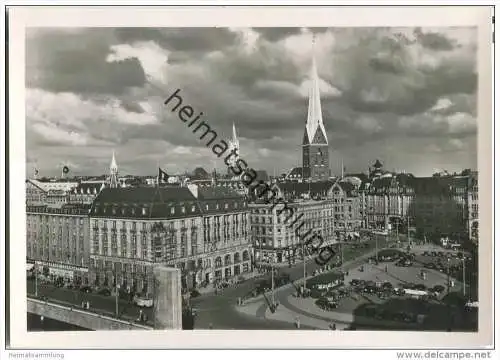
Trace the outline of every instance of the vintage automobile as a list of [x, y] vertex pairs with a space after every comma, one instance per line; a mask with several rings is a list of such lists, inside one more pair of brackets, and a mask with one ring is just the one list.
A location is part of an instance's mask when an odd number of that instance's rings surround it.
[[153, 306], [153, 299], [149, 298], [139, 297], [140, 296], [135, 296], [133, 300], [134, 304], [139, 307], [144, 307], [149, 308]]

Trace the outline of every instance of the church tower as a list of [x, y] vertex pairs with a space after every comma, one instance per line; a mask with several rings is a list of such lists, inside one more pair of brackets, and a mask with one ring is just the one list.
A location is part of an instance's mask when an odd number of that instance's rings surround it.
[[119, 187], [118, 174], [118, 167], [116, 162], [115, 155], [114, 151], [113, 150], [112, 161], [111, 159], [110, 170], [110, 188], [115, 188]]
[[[236, 163], [240, 156], [240, 152], [239, 154], [240, 148], [239, 141], [237, 135], [235, 125], [233, 121], [232, 135], [232, 139], [229, 142], [229, 146], [228, 150], [231, 151], [234, 149], [237, 149], [237, 156], [232, 156], [228, 161], [230, 165], [228, 166], [236, 167]], [[231, 173], [230, 170], [229, 173]]]
[[[303, 178], [313, 181], [327, 180], [330, 177], [328, 142], [325, 128], [323, 124], [318, 77], [315, 58], [313, 53], [310, 81], [308, 112], [302, 145], [303, 174]], [[314, 45], [314, 37], [313, 39], [313, 47]]]

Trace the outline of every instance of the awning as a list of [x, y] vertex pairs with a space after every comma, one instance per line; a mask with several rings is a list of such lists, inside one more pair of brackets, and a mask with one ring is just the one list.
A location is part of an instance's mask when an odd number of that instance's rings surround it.
[[34, 264], [26, 264], [26, 271], [30, 271], [34, 268]]

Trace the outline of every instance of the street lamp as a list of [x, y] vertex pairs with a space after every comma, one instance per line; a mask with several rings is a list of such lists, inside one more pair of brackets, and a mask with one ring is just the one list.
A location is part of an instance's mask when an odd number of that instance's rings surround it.
[[462, 272], [463, 280], [462, 278], [463, 293], [464, 299], [466, 296], [466, 281], [465, 274], [466, 276], [465, 269], [465, 263], [466, 257], [462, 254]]
[[447, 283], [448, 309], [448, 331], [451, 331], [452, 316], [451, 311], [451, 305], [450, 303], [451, 299], [449, 298], [450, 292], [450, 260], [451, 260], [449, 256], [447, 258]]
[[271, 266], [271, 295], [272, 303], [273, 309], [275, 305], [274, 288], [274, 269], [273, 264], [274, 263], [270, 262]]
[[116, 281], [116, 276], [115, 278], [115, 314], [118, 319], [119, 315], [119, 296], [118, 294], [120, 286], [118, 285]]
[[35, 297], [38, 297], [38, 271], [37, 262], [36, 260], [34, 264], [35, 280]]

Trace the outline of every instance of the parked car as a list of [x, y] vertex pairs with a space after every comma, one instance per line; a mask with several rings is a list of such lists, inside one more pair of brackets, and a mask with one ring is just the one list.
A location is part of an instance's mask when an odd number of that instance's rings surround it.
[[101, 295], [105, 296], [109, 296], [111, 295], [111, 291], [109, 289], [105, 288], [102, 289], [98, 291], [98, 294]]
[[395, 295], [400, 296], [406, 295], [405, 294], [405, 293], [404, 289], [398, 288], [396, 288], [393, 290]]
[[428, 288], [424, 285], [422, 284], [418, 284], [414, 286], [413, 289], [417, 290], [426, 291], [427, 289]]
[[392, 283], [388, 282], [384, 282], [382, 285], [382, 289], [392, 289], [393, 287]]
[[194, 298], [200, 296], [200, 292], [198, 290], [194, 289], [193, 289], [190, 294], [191, 297]]
[[445, 287], [441, 285], [436, 285], [430, 290], [436, 293], [442, 293], [445, 289]]
[[136, 296], [135, 296], [133, 300], [134, 304], [139, 307], [144, 307], [149, 308], [153, 306], [153, 299]]
[[370, 285], [368, 285], [364, 287], [363, 291], [366, 293], [372, 294], [376, 293], [377, 289], [376, 286]]
[[80, 291], [85, 293], [89, 293], [92, 292], [92, 288], [89, 286], [82, 286], [81, 288], [80, 286]]
[[356, 286], [360, 284], [360, 280], [358, 279], [353, 279], [350, 281], [350, 285], [352, 286]]

